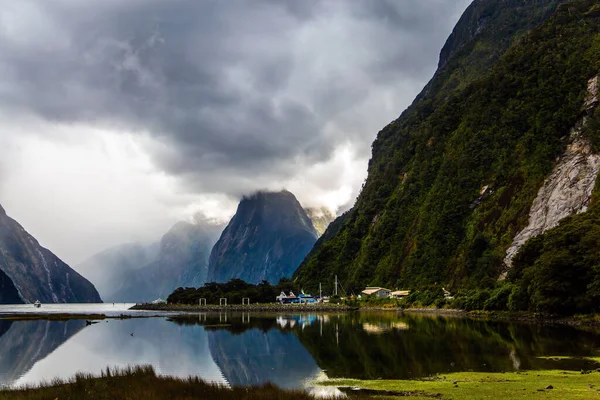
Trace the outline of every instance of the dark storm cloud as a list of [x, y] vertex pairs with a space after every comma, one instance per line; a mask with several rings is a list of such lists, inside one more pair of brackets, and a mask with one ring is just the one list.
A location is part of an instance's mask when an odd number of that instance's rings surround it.
[[[163, 145], [151, 148], [154, 161], [169, 174], [186, 178], [196, 189], [234, 193], [252, 188], [252, 180], [286, 180], [305, 165], [327, 160], [338, 145], [349, 141], [366, 153], [377, 129], [367, 99], [371, 94], [413, 82], [420, 86], [430, 77], [440, 47], [468, 0], [252, 0], [142, 0], [118, 1], [48, 0], [28, 1], [0, 0], [4, 11], [0, 17], [0, 108], [33, 113], [51, 121], [89, 123], [148, 134]], [[406, 106], [415, 92], [399, 99]], [[354, 120], [340, 115], [355, 110]], [[389, 118], [402, 112], [399, 108]]]

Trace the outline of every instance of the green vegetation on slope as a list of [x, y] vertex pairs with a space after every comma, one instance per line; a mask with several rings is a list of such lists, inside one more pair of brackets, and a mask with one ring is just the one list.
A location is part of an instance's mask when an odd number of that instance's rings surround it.
[[[513, 261], [513, 267], [509, 272], [506, 282], [497, 282], [495, 287], [474, 289], [459, 293], [451, 305], [455, 307], [470, 310], [526, 311], [546, 314], [559, 314], [566, 315], [600, 313], [600, 206], [598, 202], [600, 180], [596, 186], [589, 211], [563, 219], [558, 226], [526, 242]], [[588, 133], [592, 138], [600, 134], [594, 123], [590, 123], [587, 128]]]
[[596, 205], [588, 212], [566, 218], [555, 228], [535, 238], [529, 240], [516, 257], [513, 268], [509, 275], [509, 281], [514, 283], [507, 305], [511, 311], [525, 310], [538, 312], [567, 314], [600, 312], [600, 211]]
[[[337, 274], [348, 291], [357, 291], [367, 285], [414, 287], [438, 283], [464, 288], [493, 286], [502, 269], [505, 252], [516, 233], [526, 226], [530, 205], [557, 157], [564, 150], [569, 130], [580, 117], [587, 81], [600, 71], [600, 5], [591, 0], [574, 0], [560, 6], [551, 19], [531, 32], [503, 55], [485, 77], [449, 92], [434, 92], [448, 78], [450, 63], [441, 70], [428, 87], [429, 91], [398, 119], [383, 129], [374, 143], [368, 178], [354, 208], [344, 218], [338, 230], [329, 234], [331, 239], [321, 242], [296, 272], [296, 279], [306, 288], [333, 281], [333, 276]], [[522, 19], [539, 12], [542, 2], [533, 2], [519, 11]], [[498, 42], [503, 42], [510, 31], [496, 32]], [[467, 54], [465, 62], [482, 56]], [[461, 54], [457, 53], [450, 61], [459, 62]]]

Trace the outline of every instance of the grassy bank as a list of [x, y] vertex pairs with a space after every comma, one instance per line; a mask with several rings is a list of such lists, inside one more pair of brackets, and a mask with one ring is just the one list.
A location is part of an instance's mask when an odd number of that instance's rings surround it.
[[[330, 380], [319, 384], [346, 388], [352, 399], [417, 398], [434, 398], [460, 400], [509, 399], [589, 399], [600, 398], [600, 371], [585, 371], [579, 372], [554, 370], [550, 371], [530, 371], [510, 373], [465, 372], [445, 374], [421, 380]], [[303, 390], [284, 390], [269, 384], [261, 386], [229, 388], [221, 385], [208, 383], [196, 377], [184, 379], [157, 375], [150, 365], [119, 370], [107, 370], [99, 376], [79, 374], [67, 381], [55, 380], [46, 384], [15, 389], [0, 389], [0, 398], [8, 400], [35, 400], [50, 399], [73, 400], [78, 399], [111, 400], [115, 399], [130, 400], [155, 400], [170, 399], [177, 400], [206, 399], [237, 400], [277, 400], [292, 399], [307, 400], [315, 398]]]
[[75, 400], [89, 399], [98, 400], [157, 400], [172, 399], [176, 400], [205, 399], [240, 400], [278, 400], [291, 399], [308, 400], [314, 398], [302, 391], [295, 391], [283, 390], [269, 384], [259, 387], [237, 388], [228, 388], [221, 385], [208, 383], [196, 378], [181, 379], [170, 377], [157, 376], [152, 367], [143, 366], [121, 370], [107, 370], [100, 376], [95, 376], [80, 374], [68, 381], [55, 380], [48, 384], [14, 390], [0, 390], [0, 398], [4, 400], [44, 400], [48, 399]]
[[517, 399], [554, 399], [558, 400], [581, 399], [600, 399], [600, 371], [589, 371], [579, 372], [554, 370], [552, 371], [532, 371], [509, 373], [466, 372], [446, 374], [423, 380], [333, 380], [322, 383], [326, 385], [368, 389], [371, 394], [380, 393], [409, 393], [408, 398], [437, 398], [457, 400]]

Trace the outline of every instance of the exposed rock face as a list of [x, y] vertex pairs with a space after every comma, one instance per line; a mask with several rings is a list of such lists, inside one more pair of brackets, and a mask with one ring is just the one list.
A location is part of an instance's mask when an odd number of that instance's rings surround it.
[[283, 277], [290, 277], [317, 240], [317, 233], [310, 219], [293, 194], [287, 191], [276, 193], [260, 192], [250, 197], [242, 199], [234, 216], [211, 252], [209, 266], [208, 281], [225, 282], [233, 278], [239, 278], [251, 283], [258, 283], [265, 280], [275, 284]]
[[[581, 135], [586, 123], [585, 116], [570, 133], [571, 142], [540, 190], [531, 207], [528, 225], [520, 232], [515, 237], [512, 244], [506, 252], [505, 263], [509, 268], [514, 257], [527, 240], [557, 226], [562, 219], [571, 215], [587, 211], [600, 167], [600, 154], [593, 154], [589, 141]], [[598, 75], [588, 82], [588, 92], [584, 104], [585, 113], [591, 112], [598, 103]], [[504, 273], [501, 278], [505, 277]]]
[[326, 208], [308, 208], [304, 209], [311, 220], [316, 231], [320, 238], [324, 233], [330, 224], [337, 217]]
[[165, 298], [178, 287], [199, 287], [205, 282], [208, 269], [208, 259], [212, 248], [222, 230], [222, 226], [206, 224], [201, 225], [184, 222], [179, 222], [164, 235], [159, 243], [148, 245], [133, 244], [125, 245], [100, 253], [80, 266], [81, 270], [95, 269], [94, 277], [101, 283], [99, 287], [104, 299], [110, 302], [132, 302], [151, 301], [159, 297]]
[[32, 303], [38, 300], [45, 303], [62, 303], [73, 302], [77, 303], [92, 302], [96, 303], [101, 302], [100, 296], [93, 285], [78, 273], [72, 269], [47, 249], [43, 247], [14, 220], [7, 216], [4, 209], [0, 207], [0, 286], [2, 290], [0, 294], [0, 302], [5, 303]]

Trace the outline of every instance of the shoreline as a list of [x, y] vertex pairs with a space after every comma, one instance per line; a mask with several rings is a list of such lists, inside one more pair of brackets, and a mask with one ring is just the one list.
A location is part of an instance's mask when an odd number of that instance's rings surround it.
[[0, 314], [0, 320], [29, 321], [40, 320], [63, 321], [83, 319], [94, 321], [112, 319], [127, 319], [142, 318], [163, 317], [168, 315], [167, 313], [159, 314], [148, 313], [147, 315], [143, 314], [122, 314], [116, 315], [97, 313], [57, 313], [31, 313], [10, 313]]
[[137, 304], [128, 310], [158, 311], [165, 312], [181, 312], [185, 313], [194, 312], [221, 312], [225, 311], [244, 312], [337, 312], [342, 311], [346, 312], [353, 311], [359, 311], [359, 307], [352, 307], [343, 305], [325, 304], [310, 305], [306, 304], [301, 305], [263, 304], [237, 305], [218, 306], [220, 305], [205, 305], [201, 306], [197, 305], [161, 304]]
[[13, 312], [0, 314], [0, 320], [51, 320], [64, 321], [74, 319], [96, 320], [165, 317], [195, 313], [219, 313], [223, 312], [274, 313], [279, 314], [305, 312], [395, 312], [401, 314], [419, 314], [435, 316], [462, 318], [484, 321], [513, 322], [546, 325], [564, 325], [582, 327], [600, 327], [600, 314], [581, 315], [571, 316], [547, 315], [535, 313], [499, 311], [467, 311], [458, 309], [430, 308], [372, 307], [365, 306], [361, 307], [331, 304], [271, 304], [229, 305], [225, 306], [211, 305], [150, 304], [143, 303], [135, 305], [119, 314], [91, 312], [87, 313], [79, 311], [75, 313], [64, 312], [58, 313], [32, 312], [23, 313]]

